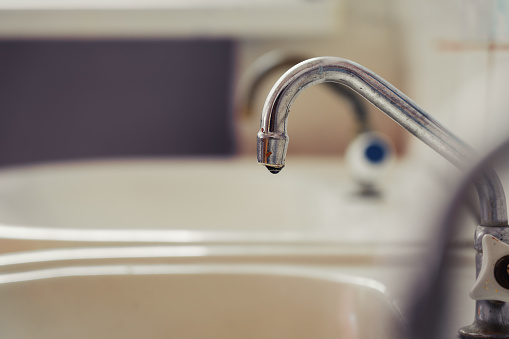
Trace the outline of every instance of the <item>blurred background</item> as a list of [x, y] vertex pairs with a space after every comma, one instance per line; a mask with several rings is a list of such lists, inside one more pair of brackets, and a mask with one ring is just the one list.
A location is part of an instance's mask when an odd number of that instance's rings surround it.
[[[287, 67], [276, 67], [262, 77], [250, 95], [250, 107], [246, 107], [246, 93], [256, 80], [256, 61], [268, 53], [276, 52], [299, 59], [326, 55], [347, 58], [373, 70], [412, 98], [421, 106], [470, 143], [481, 144], [498, 138], [505, 123], [507, 100], [504, 83], [508, 77], [509, 4], [503, 0], [476, 1], [324, 0], [243, 0], [186, 1], [174, 0], [126, 1], [1, 0], [0, 8], [0, 165], [13, 165], [44, 161], [134, 156], [213, 156], [254, 155], [261, 108], [270, 88]], [[341, 155], [358, 129], [350, 101], [319, 85], [305, 91], [292, 106], [289, 155]], [[414, 138], [368, 103], [371, 129], [384, 133], [392, 142], [398, 156], [412, 153]]]

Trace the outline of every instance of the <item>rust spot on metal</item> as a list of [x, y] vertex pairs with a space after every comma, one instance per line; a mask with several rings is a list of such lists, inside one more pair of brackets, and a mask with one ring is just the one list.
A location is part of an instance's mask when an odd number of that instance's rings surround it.
[[261, 127], [261, 132], [264, 133], [265, 132], [263, 127], [262, 129]]
[[265, 155], [266, 157], [270, 157], [268, 156], [272, 155], [272, 152], [268, 151], [267, 151]]

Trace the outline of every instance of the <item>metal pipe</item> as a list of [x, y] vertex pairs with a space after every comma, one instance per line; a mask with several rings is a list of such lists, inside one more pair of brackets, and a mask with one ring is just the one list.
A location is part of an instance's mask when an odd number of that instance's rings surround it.
[[[420, 107], [404, 94], [376, 74], [356, 63], [345, 59], [334, 57], [320, 57], [307, 60], [298, 64], [289, 70], [278, 80], [269, 93], [262, 112], [261, 127], [258, 134], [257, 147], [258, 162], [265, 165], [272, 173], [277, 173], [284, 167], [288, 142], [287, 125], [290, 108], [297, 96], [306, 88], [313, 85], [326, 82], [332, 82], [347, 86], [354, 90], [426, 144], [457, 166], [462, 167], [467, 164], [472, 152], [470, 148], [429, 115]], [[481, 213], [481, 225], [490, 227], [497, 226], [507, 226], [507, 212], [504, 192], [499, 179], [494, 171], [486, 171], [476, 185], [479, 196]]]
[[[277, 50], [264, 54], [255, 60], [246, 71], [240, 86], [238, 98], [236, 102], [237, 110], [246, 116], [251, 116], [253, 109], [255, 96], [261, 85], [266, 78], [275, 71], [283, 68], [287, 69], [307, 59], [298, 55], [290, 54]], [[371, 130], [368, 111], [365, 103], [357, 93], [347, 87], [334, 83], [326, 83], [327, 88], [339, 96], [345, 98], [351, 103], [357, 127], [357, 132], [361, 133]]]

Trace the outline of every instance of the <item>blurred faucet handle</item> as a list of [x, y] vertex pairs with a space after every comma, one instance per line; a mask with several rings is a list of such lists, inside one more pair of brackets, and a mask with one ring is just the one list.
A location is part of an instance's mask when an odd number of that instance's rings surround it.
[[346, 151], [346, 165], [351, 176], [359, 185], [361, 189], [359, 193], [363, 196], [378, 196], [381, 194], [379, 185], [388, 174], [394, 162], [394, 147], [390, 139], [381, 133], [369, 132], [360, 133], [349, 145]]
[[482, 265], [477, 279], [470, 293], [470, 297], [475, 300], [492, 300], [496, 301], [509, 302], [509, 244], [508, 244], [489, 234], [485, 234], [482, 239], [482, 253], [483, 251]]

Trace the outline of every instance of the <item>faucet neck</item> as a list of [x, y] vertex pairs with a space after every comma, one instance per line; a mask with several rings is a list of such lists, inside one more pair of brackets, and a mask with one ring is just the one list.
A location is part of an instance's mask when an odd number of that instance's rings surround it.
[[[297, 96], [306, 88], [319, 83], [332, 82], [344, 85], [354, 90], [415, 136], [455, 165], [461, 167], [465, 166], [473, 151], [468, 146], [430, 116], [419, 106], [399, 90], [374, 73], [360, 65], [345, 59], [334, 57], [320, 57], [307, 60], [298, 64], [285, 73], [273, 87], [268, 96], [262, 112], [260, 132], [258, 134], [258, 161], [272, 168], [283, 168], [285, 160], [288, 140], [287, 125], [290, 108]], [[481, 206], [481, 226], [507, 226], [507, 213], [505, 196], [497, 174], [493, 171], [482, 176], [477, 185]]]

